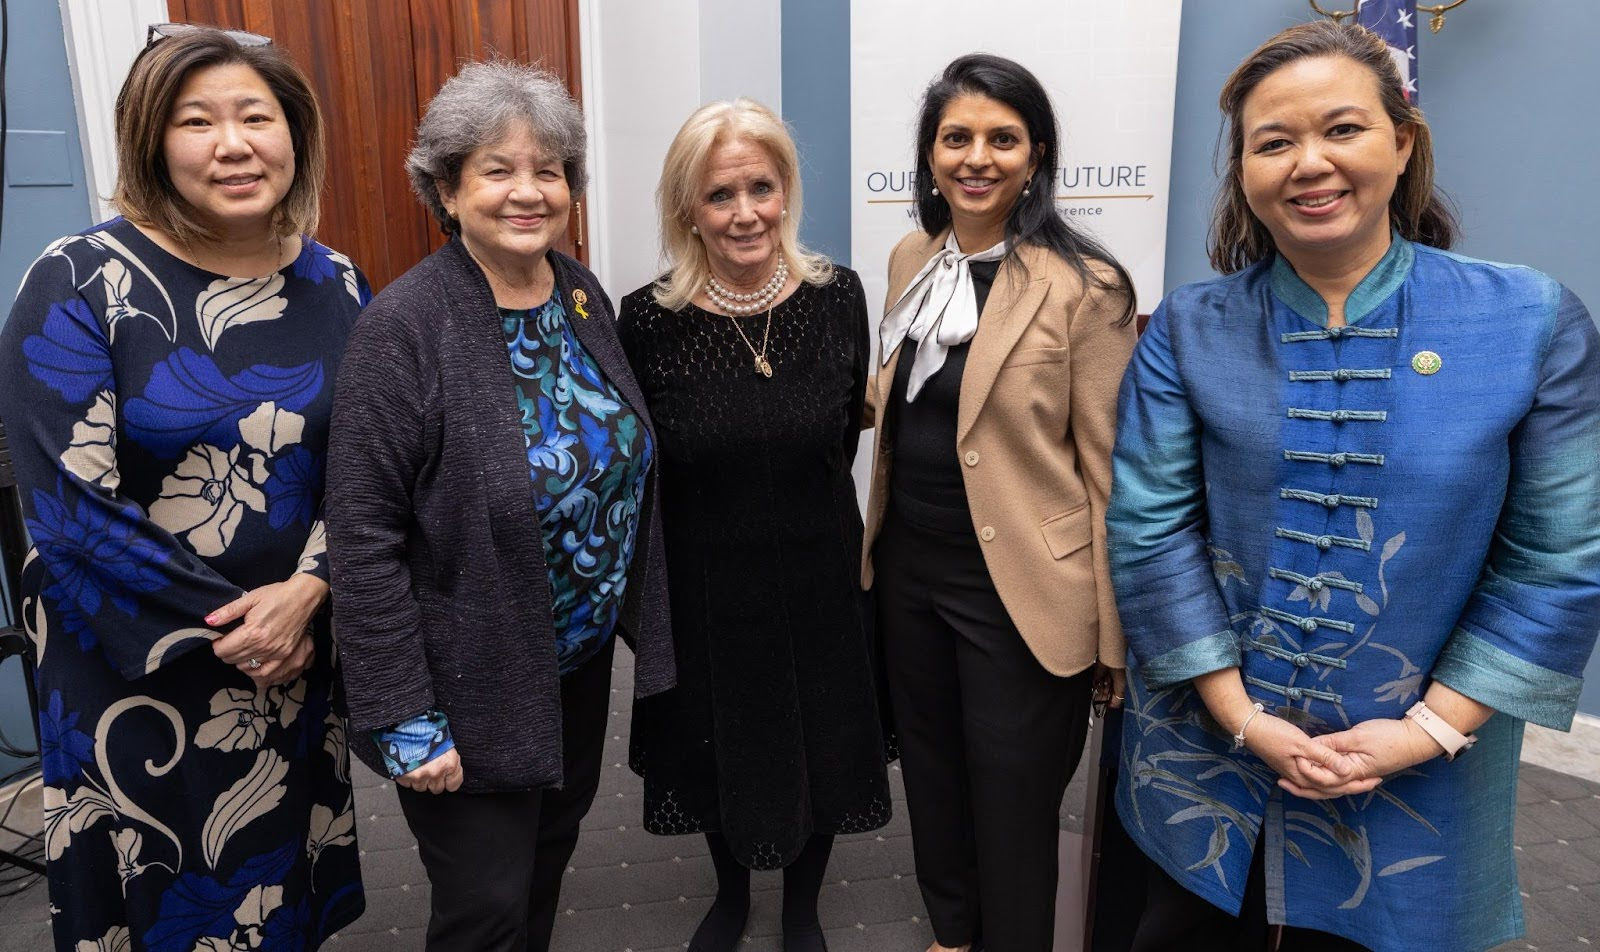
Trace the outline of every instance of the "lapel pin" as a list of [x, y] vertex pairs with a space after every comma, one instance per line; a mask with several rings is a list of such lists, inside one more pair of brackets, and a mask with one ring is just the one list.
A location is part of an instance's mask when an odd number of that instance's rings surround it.
[[1425, 350], [1415, 354], [1411, 361], [1411, 367], [1418, 374], [1428, 376], [1436, 373], [1442, 368], [1442, 359], [1436, 352]]
[[589, 298], [586, 293], [582, 288], [572, 290], [572, 298], [575, 310], [581, 318], [588, 319], [590, 316], [585, 307]]

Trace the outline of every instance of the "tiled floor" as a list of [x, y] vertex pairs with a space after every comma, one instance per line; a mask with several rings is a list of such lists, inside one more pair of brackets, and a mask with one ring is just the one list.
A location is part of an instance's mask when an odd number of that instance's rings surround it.
[[[561, 952], [613, 952], [682, 949], [708, 904], [716, 884], [701, 837], [655, 837], [639, 828], [641, 782], [625, 767], [626, 735], [630, 707], [631, 657], [619, 651], [612, 728], [600, 794], [587, 820], [563, 890], [564, 913], [558, 920], [553, 947]], [[1591, 952], [1600, 946], [1600, 783], [1525, 763], [1518, 795], [1517, 846], [1529, 935], [1502, 949], [1547, 952]], [[922, 952], [931, 938], [915, 883], [901, 787], [895, 771], [896, 818], [884, 831], [839, 838], [821, 901], [822, 920], [833, 952]], [[420, 949], [430, 891], [391, 786], [358, 766], [359, 834], [368, 899], [367, 914], [326, 946], [334, 952], [409, 952]], [[38, 952], [49, 948], [44, 888], [36, 886], [0, 901], [0, 952]], [[777, 873], [757, 873], [746, 951], [776, 952], [781, 876]], [[1082, 793], [1081, 777], [1068, 794], [1062, 827], [1075, 830]], [[1600, 750], [1581, 751], [1578, 772], [1595, 776]], [[27, 809], [19, 809], [13, 823], [25, 826]], [[12, 845], [0, 834], [0, 847]]]

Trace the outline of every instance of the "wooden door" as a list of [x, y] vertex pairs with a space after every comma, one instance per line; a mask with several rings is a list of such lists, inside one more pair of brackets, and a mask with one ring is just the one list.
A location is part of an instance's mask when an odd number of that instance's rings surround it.
[[[172, 20], [262, 33], [287, 50], [309, 78], [319, 98], [327, 127], [328, 177], [318, 239], [353, 258], [377, 290], [443, 243], [443, 235], [410, 190], [403, 162], [428, 99], [462, 62], [498, 57], [542, 65], [558, 75], [581, 103], [577, 0], [167, 0]], [[587, 262], [582, 203], [576, 202], [562, 250]]]

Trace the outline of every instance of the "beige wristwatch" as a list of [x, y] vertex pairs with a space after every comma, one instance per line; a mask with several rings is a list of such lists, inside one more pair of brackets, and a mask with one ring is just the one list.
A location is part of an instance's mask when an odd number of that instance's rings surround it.
[[1452, 761], [1459, 753], [1472, 747], [1477, 739], [1475, 735], [1464, 735], [1430, 709], [1424, 701], [1419, 700], [1405, 714], [1444, 748], [1444, 756], [1447, 761]]

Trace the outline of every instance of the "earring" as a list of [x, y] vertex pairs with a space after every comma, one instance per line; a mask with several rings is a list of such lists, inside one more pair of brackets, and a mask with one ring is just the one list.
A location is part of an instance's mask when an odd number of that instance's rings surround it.
[[788, 212], [786, 208], [784, 208], [781, 212], [781, 217], [787, 217]]
[[694, 235], [700, 235], [700, 229], [695, 225], [691, 225], [690, 232]]
[[1022, 197], [1029, 197], [1031, 194], [1031, 188], [1026, 186], [1022, 191]]
[[938, 188], [935, 186], [930, 189], [930, 195], [935, 196], [940, 195]]

